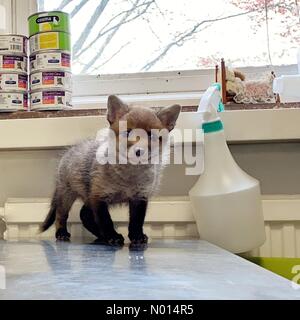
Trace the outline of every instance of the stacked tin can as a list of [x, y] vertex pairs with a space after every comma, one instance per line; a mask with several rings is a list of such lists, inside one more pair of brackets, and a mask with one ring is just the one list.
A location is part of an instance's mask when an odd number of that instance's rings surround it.
[[27, 37], [20, 35], [7, 34], [3, 35], [0, 35], [0, 112], [9, 112], [21, 110], [27, 110], [28, 106], [28, 84], [27, 63], [28, 59], [27, 52], [27, 47], [28, 41]]
[[72, 93], [71, 54], [70, 23], [69, 14], [58, 11], [51, 12], [44, 12], [33, 14], [28, 18], [29, 26], [29, 41], [30, 55], [29, 60], [30, 76], [29, 78], [31, 110], [59, 110], [71, 107]]

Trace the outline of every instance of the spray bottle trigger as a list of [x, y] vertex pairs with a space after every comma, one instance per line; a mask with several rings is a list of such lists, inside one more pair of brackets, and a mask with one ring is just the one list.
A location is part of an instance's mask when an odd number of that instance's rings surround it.
[[[221, 98], [218, 106], [217, 112], [223, 112], [225, 109], [224, 105], [221, 100]], [[220, 93], [221, 91], [221, 87], [220, 83], [216, 83], [212, 85], [219, 91]]]

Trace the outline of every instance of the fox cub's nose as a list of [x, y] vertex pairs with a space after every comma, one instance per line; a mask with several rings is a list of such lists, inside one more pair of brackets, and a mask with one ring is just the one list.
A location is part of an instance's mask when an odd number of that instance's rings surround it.
[[136, 148], [135, 151], [137, 157], [143, 156], [145, 152], [146, 151], [142, 148]]

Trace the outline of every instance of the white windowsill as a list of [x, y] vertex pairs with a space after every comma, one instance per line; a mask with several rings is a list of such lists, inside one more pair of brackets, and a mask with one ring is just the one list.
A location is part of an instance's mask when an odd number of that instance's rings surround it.
[[[0, 150], [13, 149], [54, 148], [62, 147], [74, 144], [86, 138], [94, 137], [98, 130], [107, 126], [106, 116], [85, 116], [83, 117], [39, 118], [34, 119], [9, 119], [0, 121]], [[277, 109], [265, 110], [246, 110], [226, 111], [220, 114], [224, 124], [226, 136], [229, 143], [240, 143], [273, 141], [295, 141], [300, 140], [300, 109]], [[194, 112], [182, 112], [177, 123], [177, 128], [181, 129], [190, 128], [197, 129], [201, 123], [201, 115]]]

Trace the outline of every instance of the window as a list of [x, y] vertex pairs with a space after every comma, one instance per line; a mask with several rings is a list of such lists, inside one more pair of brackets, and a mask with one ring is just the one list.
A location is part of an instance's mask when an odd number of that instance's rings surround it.
[[224, 57], [228, 64], [237, 67], [273, 65], [287, 65], [296, 63], [296, 52], [300, 42], [300, 2], [296, 0], [215, 0], [206, 1], [192, 0], [70, 0], [38, 0], [38, 10], [63, 10], [70, 13], [72, 20], [73, 61], [73, 73], [78, 74], [113, 74], [158, 71], [188, 70], [212, 68]]
[[74, 101], [76, 105], [83, 103], [89, 107], [98, 107], [100, 102], [106, 99], [101, 97], [112, 93], [127, 95], [141, 95], [147, 94], [149, 98], [141, 98], [141, 101], [156, 100], [163, 105], [175, 100], [184, 105], [196, 105], [202, 92], [214, 81], [214, 68], [223, 56], [229, 66], [242, 68], [251, 77], [256, 77], [258, 73], [268, 73], [274, 69], [277, 75], [297, 73], [296, 56], [300, 41], [300, 27], [299, 0], [212, 0], [208, 1], [192, 0], [20, 0], [4, 0], [5, 3], [15, 3], [16, 14], [13, 15], [13, 32], [27, 34], [27, 17], [36, 11], [53, 10], [62, 10], [70, 13], [73, 45]]

